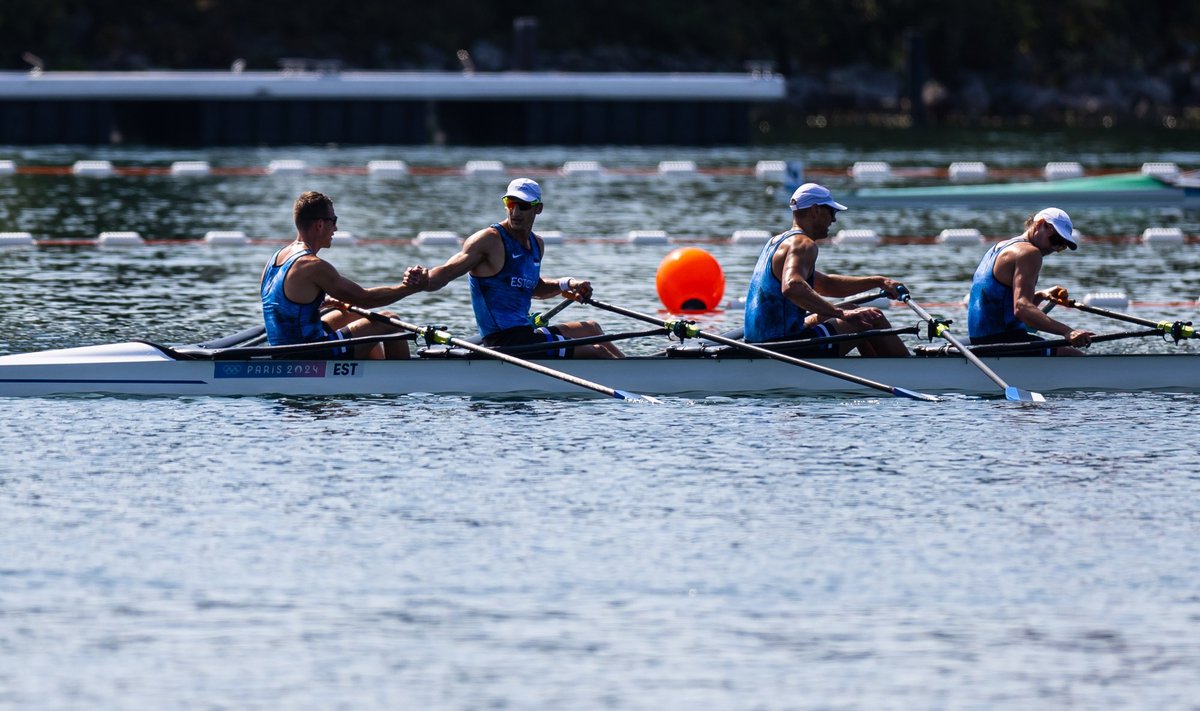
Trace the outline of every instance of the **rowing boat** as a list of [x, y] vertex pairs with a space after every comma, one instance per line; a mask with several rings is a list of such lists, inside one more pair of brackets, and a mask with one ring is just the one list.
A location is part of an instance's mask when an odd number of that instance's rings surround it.
[[[188, 396], [314, 395], [319, 396], [392, 395], [419, 393], [479, 396], [528, 396], [588, 394], [570, 384], [494, 360], [479, 358], [452, 348], [427, 347], [419, 357], [403, 361], [339, 361], [245, 357], [226, 359], [219, 348], [171, 347], [138, 341], [0, 356], [0, 397], [78, 394]], [[686, 396], [760, 394], [797, 395], [878, 394], [842, 379], [767, 359], [705, 355], [704, 349], [683, 346], [663, 356], [644, 356], [612, 361], [586, 360], [542, 361], [575, 376], [646, 394]], [[1034, 391], [1200, 391], [1200, 358], [1192, 354], [1151, 354], [1094, 355], [1081, 358], [983, 357], [989, 367], [1006, 379]], [[980, 369], [958, 356], [890, 358], [851, 357], [808, 360], [867, 379], [883, 380], [930, 393], [995, 394], [995, 385]]]
[[1052, 204], [1061, 207], [1090, 206], [1167, 207], [1200, 207], [1200, 184], [1186, 180], [1171, 182], [1149, 175], [1138, 173], [1117, 174], [1048, 181], [912, 187], [860, 188], [848, 195], [845, 202], [856, 207], [896, 207], [929, 206], [994, 207], [1015, 206], [1029, 207]]

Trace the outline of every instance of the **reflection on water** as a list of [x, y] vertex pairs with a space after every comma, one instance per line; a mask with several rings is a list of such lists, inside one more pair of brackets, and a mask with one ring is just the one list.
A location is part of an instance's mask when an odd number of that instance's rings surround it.
[[[451, 708], [514, 707], [1188, 708], [1200, 677], [1197, 523], [1194, 431], [1200, 395], [1153, 393], [1063, 395], [1034, 408], [990, 398], [949, 397], [933, 405], [889, 398], [669, 398], [653, 408], [607, 400], [443, 397], [14, 399], [5, 402], [0, 448], [0, 704], [19, 707]], [[308, 186], [333, 192], [348, 228], [368, 240], [447, 228], [467, 233], [498, 217], [499, 181], [417, 178], [396, 182], [320, 175], [279, 179], [0, 179], [4, 227], [66, 238], [131, 226], [154, 236], [200, 237], [206, 229], [239, 228], [254, 236], [287, 236], [293, 195]], [[74, 247], [5, 250], [2, 352], [130, 339], [195, 343], [259, 321], [257, 277], [274, 244], [225, 249], [188, 244], [117, 250]], [[547, 178], [546, 226], [586, 236], [660, 227], [674, 234], [722, 235], [747, 226], [781, 230], [787, 219], [751, 177], [707, 176], [700, 180]], [[1199, 248], [1087, 243], [1079, 252], [1047, 259], [1044, 278], [1078, 291], [1123, 289], [1137, 300], [1174, 303], [1138, 309], [1153, 317], [1193, 319], [1200, 282]], [[961, 299], [981, 249], [928, 245], [830, 246], [820, 258], [826, 271], [899, 275], [930, 309], [962, 321]], [[591, 277], [604, 300], [655, 313], [654, 271], [668, 249], [595, 241], [552, 247], [544, 270]], [[840, 144], [789, 149], [494, 150], [509, 164], [553, 167], [571, 158], [645, 167], [670, 158], [739, 166], [801, 150], [811, 164], [849, 163], [865, 157]], [[442, 261], [449, 250], [388, 243], [329, 250], [340, 271], [366, 284], [394, 282], [409, 263]], [[1018, 213], [852, 212], [839, 225], [928, 235], [963, 218], [993, 234], [1017, 231]], [[204, 158], [225, 165], [264, 165], [285, 150], [208, 153], [106, 149], [90, 156], [60, 147], [23, 150], [17, 161], [64, 164], [83, 156], [134, 164]], [[878, 158], [916, 164], [971, 159], [1034, 165], [1059, 156], [1053, 143], [1011, 144], [992, 154], [985, 140], [978, 150], [886, 147]], [[301, 149], [293, 154], [321, 166], [400, 157], [413, 164], [461, 165], [466, 150]], [[417, 320], [473, 332], [465, 284], [400, 303]], [[1131, 229], [1138, 220], [1175, 219], [1195, 234], [1195, 214], [1094, 210], [1074, 217], [1092, 235]], [[726, 298], [744, 294], [756, 248], [707, 244], [726, 270]], [[1172, 160], [1194, 166], [1200, 154], [1124, 147], [1095, 161]], [[598, 318], [611, 330], [643, 327], [573, 304], [563, 318]], [[703, 317], [705, 328], [739, 327], [737, 307]], [[1110, 348], [1191, 350], [1143, 339]], [[1082, 327], [1110, 327], [1096, 317], [1071, 314]], [[895, 309], [888, 318], [907, 326], [911, 314]]]

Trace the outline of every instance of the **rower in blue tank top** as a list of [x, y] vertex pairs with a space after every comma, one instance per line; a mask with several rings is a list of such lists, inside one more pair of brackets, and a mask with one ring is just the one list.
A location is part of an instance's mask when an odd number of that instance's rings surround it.
[[[1057, 285], [1046, 291], [1037, 291], [1036, 287], [1044, 257], [1069, 249], [1073, 251], [1078, 247], [1070, 217], [1060, 208], [1046, 208], [1027, 220], [1025, 233], [992, 246], [985, 254], [974, 274], [968, 304], [968, 333], [973, 344], [1017, 343], [1045, 340], [1031, 331], [1039, 329], [1067, 337], [1073, 345], [1083, 347], [1091, 344], [1092, 332], [1073, 328], [1048, 316], [1037, 305], [1043, 301], [1065, 299], [1067, 295], [1066, 289]], [[1082, 351], [1072, 347], [1045, 349], [1044, 355], [1083, 355]]]
[[[419, 290], [407, 279], [402, 285], [365, 288], [339, 274], [331, 264], [317, 256], [319, 251], [331, 246], [338, 218], [329, 197], [313, 190], [300, 195], [293, 206], [293, 219], [297, 231], [295, 241], [274, 253], [265, 266], [260, 281], [260, 292], [268, 341], [272, 345], [290, 345], [392, 334], [399, 330], [394, 326], [370, 320], [347, 310], [348, 305], [369, 309], [389, 304]], [[295, 354], [296, 358], [408, 358], [408, 347], [404, 341], [358, 343], [352, 349], [343, 345], [315, 351]]]
[[582, 302], [592, 296], [590, 281], [566, 277], [555, 280], [541, 277], [540, 272], [544, 243], [533, 231], [534, 221], [543, 212], [542, 190], [536, 182], [525, 177], [512, 180], [502, 198], [507, 217], [471, 235], [458, 253], [441, 265], [430, 269], [414, 268], [414, 276], [425, 290], [435, 291], [464, 275], [468, 275], [472, 307], [486, 346], [501, 348], [546, 342], [548, 349], [534, 353], [534, 357], [587, 358], [619, 358], [624, 356], [610, 341], [566, 348], [551, 345], [566, 340], [600, 335], [604, 333], [595, 321], [571, 322], [537, 328], [530, 322], [529, 311], [532, 298], [544, 299], [561, 296]]
[[501, 331], [530, 325], [529, 316], [534, 290], [540, 281], [540, 261], [539, 237], [532, 233], [527, 247], [516, 241], [500, 223], [492, 223], [491, 228], [499, 233], [503, 243], [506, 258], [500, 271], [488, 277], [467, 274], [473, 311], [481, 333], [485, 339]]
[[[881, 276], [855, 277], [824, 273], [816, 269], [819, 241], [827, 238], [837, 213], [848, 208], [833, 200], [829, 189], [815, 183], [806, 183], [797, 188], [791, 198], [792, 228], [771, 239], [761, 252], [752, 275], [746, 301], [744, 330], [746, 342], [790, 341], [890, 327], [888, 320], [878, 308], [842, 308], [826, 300], [823, 296], [846, 297], [875, 288], [881, 289], [898, 299], [901, 282]], [[862, 356], [906, 356], [909, 352], [897, 335], [871, 337], [860, 340], [789, 349], [790, 353], [843, 355], [856, 348]]]
[[[288, 345], [346, 338], [348, 334], [338, 331], [329, 332], [324, 326], [321, 320], [320, 308], [326, 297], [324, 291], [319, 291], [314, 299], [305, 303], [297, 303], [287, 298], [284, 288], [286, 278], [292, 267], [298, 259], [313, 254], [309, 249], [292, 250], [289, 246], [276, 251], [265, 266], [260, 288], [267, 337], [270, 345]], [[338, 356], [346, 355], [347, 348], [336, 348], [333, 352]], [[279, 263], [280, 254], [286, 250], [292, 252], [283, 262]]]

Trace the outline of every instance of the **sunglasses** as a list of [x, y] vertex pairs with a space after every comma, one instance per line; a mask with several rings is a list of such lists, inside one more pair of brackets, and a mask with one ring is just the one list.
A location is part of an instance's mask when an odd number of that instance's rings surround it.
[[504, 197], [503, 202], [507, 208], [514, 209], [514, 208], [522, 212], [530, 210], [540, 205], [540, 201], [536, 201], [529, 203], [508, 197]]
[[332, 216], [324, 216], [320, 218], [332, 223], [336, 227], [338, 219], [336, 215]]
[[1049, 243], [1053, 248], [1064, 249], [1070, 248], [1070, 243], [1055, 231], [1051, 235], [1049, 239]]

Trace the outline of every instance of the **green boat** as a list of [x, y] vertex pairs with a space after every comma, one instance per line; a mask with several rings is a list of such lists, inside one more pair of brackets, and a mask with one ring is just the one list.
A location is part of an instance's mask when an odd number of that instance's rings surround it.
[[851, 192], [844, 201], [852, 207], [914, 207], [937, 206], [987, 207], [1021, 206], [1032, 209], [1049, 205], [1060, 206], [1200, 207], [1200, 183], [1193, 179], [1170, 182], [1138, 172], [1049, 181], [915, 187], [864, 188]]

